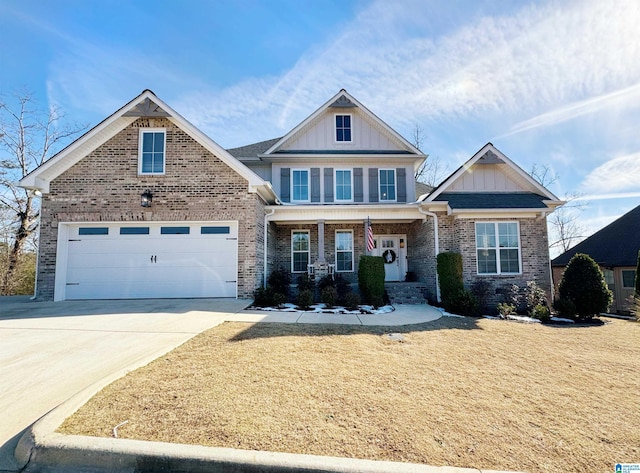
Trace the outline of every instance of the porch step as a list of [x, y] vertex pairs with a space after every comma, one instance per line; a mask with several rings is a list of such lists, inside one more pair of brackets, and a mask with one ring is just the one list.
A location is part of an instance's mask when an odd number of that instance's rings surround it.
[[426, 294], [427, 288], [424, 283], [416, 282], [400, 282], [396, 283], [385, 283], [385, 289], [389, 297], [391, 304], [426, 304]]

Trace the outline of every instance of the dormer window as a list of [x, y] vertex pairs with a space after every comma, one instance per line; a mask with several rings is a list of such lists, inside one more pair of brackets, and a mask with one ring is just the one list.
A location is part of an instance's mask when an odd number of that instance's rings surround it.
[[139, 140], [139, 174], [164, 174], [165, 170], [165, 153], [166, 129], [145, 129], [140, 131]]
[[336, 131], [336, 142], [351, 142], [352, 140], [351, 115], [335, 115]]

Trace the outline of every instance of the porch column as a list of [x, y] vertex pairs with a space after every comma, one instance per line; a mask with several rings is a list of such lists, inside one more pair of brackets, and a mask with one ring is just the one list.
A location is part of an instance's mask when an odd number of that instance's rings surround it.
[[325, 220], [317, 220], [318, 236], [318, 263], [325, 263], [325, 241], [324, 237], [325, 225]]

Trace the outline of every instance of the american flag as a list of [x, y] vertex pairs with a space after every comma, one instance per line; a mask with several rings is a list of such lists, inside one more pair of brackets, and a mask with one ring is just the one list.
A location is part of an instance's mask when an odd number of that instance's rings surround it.
[[367, 231], [367, 252], [371, 252], [374, 248], [374, 242], [373, 231], [370, 222], [368, 222]]

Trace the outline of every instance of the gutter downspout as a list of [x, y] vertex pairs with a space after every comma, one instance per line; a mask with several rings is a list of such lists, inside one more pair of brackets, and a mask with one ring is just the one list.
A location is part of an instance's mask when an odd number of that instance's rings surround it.
[[267, 242], [268, 230], [268, 221], [269, 217], [275, 213], [275, 209], [270, 209], [270, 213], [265, 213], [264, 220], [264, 235], [263, 242], [264, 246], [263, 257], [263, 287], [267, 287], [267, 256], [268, 246]]
[[[418, 204], [418, 209], [419, 213], [424, 215], [433, 217], [434, 221], [434, 236], [435, 242], [434, 247], [436, 258], [439, 253], [439, 243], [438, 222], [438, 218], [436, 214], [432, 212], [421, 209], [423, 208]], [[435, 275], [436, 281], [436, 296], [437, 302], [441, 302], [441, 295], [440, 291], [439, 280], [437, 270], [437, 263]]]

